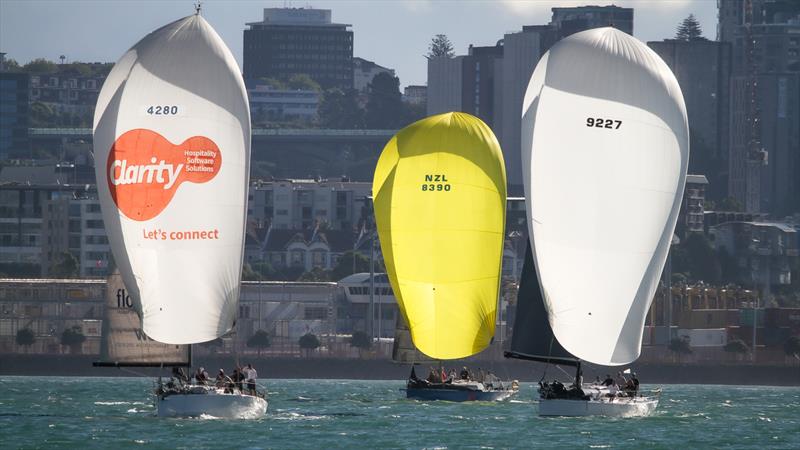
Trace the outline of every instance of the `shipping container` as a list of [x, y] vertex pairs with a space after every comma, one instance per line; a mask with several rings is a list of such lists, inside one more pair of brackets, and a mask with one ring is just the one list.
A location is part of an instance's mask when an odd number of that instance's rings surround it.
[[[739, 325], [752, 327], [754, 322], [754, 308], [742, 308], [740, 311], [740, 316]], [[756, 315], [757, 327], [764, 327], [764, 308], [760, 308], [756, 310]]]
[[[739, 327], [729, 327], [728, 330], [729, 340], [737, 338], [745, 342], [747, 345], [752, 347], [753, 335], [753, 330], [752, 326], [741, 326]], [[756, 337], [757, 345], [764, 345], [764, 336], [765, 328], [758, 328], [756, 333]]]
[[678, 336], [689, 340], [689, 345], [692, 347], [723, 347], [727, 342], [727, 328], [718, 328], [716, 329], [678, 329]]
[[[681, 311], [679, 316], [678, 327], [686, 329], [714, 329], [723, 328], [727, 326], [739, 324], [738, 317], [738, 310], [714, 309], [694, 309], [696, 310]], [[732, 313], [729, 311], [736, 311]]]
[[781, 328], [764, 328], [764, 337], [763, 341], [764, 345], [774, 347], [781, 346], [781, 348], [791, 335], [790, 329], [787, 327], [783, 327]]

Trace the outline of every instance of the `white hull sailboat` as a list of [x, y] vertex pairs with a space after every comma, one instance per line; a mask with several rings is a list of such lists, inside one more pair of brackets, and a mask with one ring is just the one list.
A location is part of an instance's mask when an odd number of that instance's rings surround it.
[[686, 111], [680, 87], [667, 65], [646, 45], [627, 34], [608, 26], [577, 33], [558, 42], [542, 57], [532, 75], [524, 98], [522, 114], [522, 163], [530, 241], [523, 269], [511, 347], [508, 357], [576, 367], [576, 374], [570, 388], [556, 381], [541, 383], [540, 415], [606, 415], [623, 417], [649, 415], [658, 405], [658, 397], [642, 397], [634, 388], [622, 395], [607, 393], [581, 383], [581, 362], [609, 366], [629, 365], [639, 357], [645, 318], [660, 279], [680, 209], [688, 165], [689, 141]]
[[212, 387], [194, 385], [185, 387], [181, 392], [162, 392], [157, 394], [156, 406], [158, 417], [207, 417], [237, 419], [256, 419], [265, 416], [268, 404], [266, 398], [240, 393], [226, 393], [224, 389]]
[[[246, 217], [251, 131], [249, 107], [244, 83], [236, 60], [215, 30], [201, 17], [198, 4], [196, 13], [168, 24], [147, 35], [123, 55], [110, 72], [99, 94], [94, 119], [94, 152], [98, 194], [109, 240], [121, 277], [122, 295], [110, 296], [110, 302], [125, 319], [117, 330], [108, 324], [108, 344], [99, 365], [123, 367], [191, 367], [191, 344], [213, 341], [232, 330], [238, 310]], [[266, 399], [202, 386], [176, 386], [174, 379], [167, 389], [159, 385], [156, 402], [159, 417], [209, 416], [225, 418], [251, 418], [264, 416], [267, 406]]]
[[647, 416], [654, 412], [659, 402], [658, 398], [641, 397], [614, 398], [586, 400], [556, 399], [539, 399], [539, 415], [544, 416], [597, 416], [620, 417], [638, 417]]

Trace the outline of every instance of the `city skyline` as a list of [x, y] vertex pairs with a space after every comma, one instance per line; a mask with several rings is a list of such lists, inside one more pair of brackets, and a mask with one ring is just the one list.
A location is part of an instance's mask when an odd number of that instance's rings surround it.
[[[660, 40], [673, 37], [678, 23], [690, 14], [695, 14], [702, 26], [706, 37], [713, 40], [716, 36], [717, 12], [716, 1], [671, 1], [625, 0], [615, 1], [479, 1], [465, 2], [443, 1], [389, 1], [380, 3], [359, 1], [325, 1], [309, 4], [296, 2], [235, 0], [227, 2], [210, 0], [203, 2], [203, 14], [230, 47], [240, 66], [242, 62], [243, 33], [246, 23], [261, 20], [263, 8], [290, 6], [333, 10], [333, 22], [351, 24], [354, 35], [354, 55], [396, 70], [402, 86], [426, 84], [427, 78], [425, 53], [434, 34], [447, 34], [453, 43], [456, 54], [465, 54], [470, 44], [478, 46], [494, 45], [507, 32], [520, 30], [523, 25], [547, 24], [551, 17], [551, 8], [590, 5], [614, 5], [634, 8], [634, 35], [642, 41]], [[131, 46], [145, 35], [168, 22], [190, 14], [193, 2], [189, 0], [163, 2], [147, 1], [143, 2], [123, 1], [102, 2], [90, 0], [61, 2], [2, 0], [0, 4], [0, 51], [22, 64], [38, 57], [56, 61], [64, 54], [66, 61], [114, 62]], [[387, 22], [384, 17], [394, 18]]]

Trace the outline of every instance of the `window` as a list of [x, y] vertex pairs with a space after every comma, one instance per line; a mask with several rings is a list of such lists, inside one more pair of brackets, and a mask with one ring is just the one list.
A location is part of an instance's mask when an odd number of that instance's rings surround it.
[[327, 308], [323, 307], [306, 307], [304, 313], [304, 320], [318, 320], [327, 318]]

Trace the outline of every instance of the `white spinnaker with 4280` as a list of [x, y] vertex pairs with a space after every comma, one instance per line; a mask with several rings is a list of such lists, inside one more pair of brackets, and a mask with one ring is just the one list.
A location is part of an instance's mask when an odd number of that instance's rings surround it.
[[145, 334], [157, 341], [174, 344], [189, 344], [213, 340], [231, 329], [237, 313], [245, 226], [251, 131], [247, 94], [237, 63], [224, 42], [198, 13], [171, 23], [146, 36], [121, 57], [109, 75], [101, 91], [95, 112], [94, 149], [98, 191], [106, 229], [117, 265], [141, 315]]
[[551, 326], [559, 343], [578, 359], [604, 365], [626, 365], [639, 357], [645, 317], [658, 284], [675, 227], [683, 193], [689, 154], [689, 139], [685, 105], [676, 78], [662, 60], [644, 44], [614, 28], [598, 28], [573, 35], [557, 43], [538, 63], [526, 92], [523, 107], [522, 132], [523, 171], [532, 250]]

